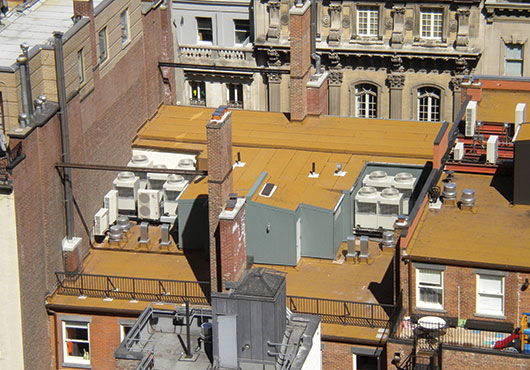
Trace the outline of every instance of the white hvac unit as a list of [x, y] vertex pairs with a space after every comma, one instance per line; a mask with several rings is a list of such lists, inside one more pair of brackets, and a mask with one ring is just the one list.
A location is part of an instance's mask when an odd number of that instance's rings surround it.
[[[127, 167], [135, 168], [146, 168], [154, 166], [152, 162], [146, 155], [142, 154], [132, 155], [132, 159], [128, 162]], [[145, 189], [147, 185], [147, 174], [144, 172], [135, 172], [135, 175], [139, 177], [140, 181], [140, 189]]]
[[463, 158], [465, 153], [464, 150], [464, 143], [462, 142], [457, 142], [455, 145], [453, 152], [453, 159], [456, 161], [461, 161]]
[[118, 197], [117, 202], [119, 211], [135, 211], [136, 207], [137, 193], [139, 189], [139, 178], [131, 172], [120, 172], [114, 181], [113, 180], [114, 189], [118, 191]]
[[111, 225], [115, 223], [117, 219], [118, 209], [118, 191], [116, 190], [111, 190], [105, 195], [104, 200], [104, 206], [108, 211], [108, 215], [109, 225]]
[[409, 204], [417, 179], [410, 173], [406, 172], [402, 172], [395, 175], [392, 181], [392, 186], [398, 190], [402, 194], [401, 205], [401, 213], [408, 215], [409, 213]]
[[[147, 173], [147, 188], [149, 189], [158, 190], [162, 191], [164, 183], [166, 182], [169, 175], [168, 174], [160, 173]], [[154, 165], [153, 168], [167, 168], [166, 165], [160, 164], [156, 165]]]
[[174, 174], [169, 176], [166, 182], [163, 186], [164, 192], [164, 199], [163, 204], [164, 214], [171, 216], [176, 216], [176, 212], [178, 204], [178, 199], [188, 184], [188, 182], [183, 176]]
[[375, 187], [368, 186], [360, 188], [355, 197], [355, 225], [364, 228], [373, 229], [377, 229], [378, 227], [377, 207], [379, 199], [379, 195]]
[[93, 234], [97, 236], [101, 236], [105, 234], [109, 226], [109, 224], [108, 209], [104, 208], [102, 208], [95, 214], [94, 221], [94, 225]]
[[376, 170], [366, 175], [363, 179], [363, 186], [368, 186], [376, 188], [377, 191], [381, 191], [386, 188], [390, 187], [392, 182], [392, 178], [388, 176], [385, 171]]
[[470, 101], [467, 106], [466, 109], [466, 117], [465, 136], [468, 137], [473, 137], [475, 133], [475, 129], [477, 116], [477, 102], [475, 101]]
[[[195, 170], [196, 168], [196, 161], [192, 158], [184, 158], [179, 160], [178, 165], [178, 169], [185, 170]], [[185, 179], [191, 181], [195, 176], [193, 175], [184, 175]]]
[[401, 204], [403, 195], [395, 188], [391, 187], [383, 190], [380, 194], [380, 198], [378, 208], [377, 221], [378, 219], [378, 225], [385, 229], [393, 230], [395, 221], [396, 221], [398, 216], [401, 212], [400, 206]]
[[160, 191], [151, 189], [139, 189], [138, 192], [138, 219], [158, 220], [160, 217]]
[[490, 163], [494, 164], [497, 162], [498, 156], [498, 141], [499, 137], [496, 135], [491, 135], [488, 140], [487, 143], [487, 162]]
[[516, 107], [515, 114], [514, 136], [512, 141], [515, 142], [517, 138], [520, 128], [521, 125], [525, 122], [526, 122], [526, 104], [522, 103], [518, 103]]

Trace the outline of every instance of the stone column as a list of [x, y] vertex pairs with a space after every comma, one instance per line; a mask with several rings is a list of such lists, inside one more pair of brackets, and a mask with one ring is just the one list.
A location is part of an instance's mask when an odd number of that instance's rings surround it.
[[405, 10], [405, 6], [395, 6], [392, 8], [393, 26], [393, 30], [391, 38], [391, 43], [392, 47], [402, 47], [404, 39], [404, 30]]
[[268, 99], [269, 111], [274, 112], [281, 112], [281, 90], [280, 86], [282, 77], [282, 74], [275, 72], [271, 73], [267, 73], [268, 89]]
[[390, 119], [402, 119], [403, 91], [404, 84], [405, 80], [405, 74], [397, 72], [393, 72], [388, 75], [388, 82], [390, 86]]
[[341, 99], [341, 87], [343, 79], [343, 72], [339, 70], [332, 70], [329, 72], [328, 87], [328, 97], [329, 95], [328, 110], [330, 115], [340, 115], [341, 113], [340, 109], [341, 109], [340, 103]]

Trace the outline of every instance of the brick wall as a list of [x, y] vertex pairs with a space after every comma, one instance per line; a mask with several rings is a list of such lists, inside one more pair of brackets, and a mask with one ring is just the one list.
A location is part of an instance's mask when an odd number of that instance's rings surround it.
[[520, 369], [526, 369], [530, 368], [530, 358], [524, 357], [509, 356], [498, 354], [489, 354], [473, 352], [467, 352], [443, 349], [442, 365], [444, 369], [475, 370], [475, 369], [504, 370], [509, 369], [513, 370]]
[[326, 76], [325, 79], [320, 86], [316, 87], [310, 86], [307, 87], [307, 113], [313, 115], [328, 115], [328, 79]]
[[401, 363], [405, 361], [412, 351], [412, 344], [403, 343], [399, 342], [394, 342], [390, 340], [386, 343], [387, 363], [387, 369], [397, 369], [391, 362], [395, 353], [397, 352], [400, 353]]
[[[225, 281], [238, 281], [246, 266], [245, 222], [245, 208], [243, 204], [235, 216], [228, 218], [223, 218], [219, 221], [220, 237], [220, 263], [221, 267], [222, 287]], [[240, 202], [245, 201], [240, 199]]]
[[338, 370], [351, 369], [353, 365], [353, 359], [352, 354], [350, 349], [351, 345], [342, 343], [331, 342], [323, 341], [324, 347], [322, 353], [322, 368], [326, 370]]
[[210, 278], [213, 292], [218, 290], [219, 278], [218, 254], [219, 250], [219, 216], [233, 188], [232, 171], [232, 131], [231, 112], [227, 112], [218, 120], [211, 120], [207, 125], [208, 178], [209, 225], [210, 247]]

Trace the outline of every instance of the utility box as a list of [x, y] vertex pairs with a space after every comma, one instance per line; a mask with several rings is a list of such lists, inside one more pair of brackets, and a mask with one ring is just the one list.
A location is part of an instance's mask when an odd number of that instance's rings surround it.
[[473, 137], [475, 133], [475, 129], [477, 116], [477, 102], [475, 101], [470, 101], [467, 106], [466, 109], [466, 117], [465, 136], [468, 137]]
[[498, 155], [498, 141], [499, 137], [496, 135], [491, 135], [488, 140], [487, 143], [487, 162], [493, 164], [497, 163]]
[[453, 153], [453, 159], [456, 161], [461, 161], [463, 158], [465, 153], [464, 148], [464, 143], [462, 142], [457, 142], [455, 145]]

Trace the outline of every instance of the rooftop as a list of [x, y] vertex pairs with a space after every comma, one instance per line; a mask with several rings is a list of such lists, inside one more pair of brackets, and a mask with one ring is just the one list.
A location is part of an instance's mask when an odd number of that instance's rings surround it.
[[[462, 211], [458, 207], [447, 204], [440, 209], [432, 209], [426, 208], [407, 251], [412, 260], [419, 257], [425, 260], [434, 259], [490, 266], [496, 266], [500, 269], [524, 267], [530, 267], [530, 259], [521, 257], [527, 255], [530, 238], [530, 206], [512, 205], [509, 200], [512, 196], [512, 177], [477, 175], [458, 173], [453, 177], [459, 192], [467, 188], [475, 190], [476, 201], [474, 211]], [[441, 189], [444, 184], [440, 183]]]
[[514, 123], [515, 119], [515, 110], [518, 103], [525, 103], [530, 109], [530, 91], [508, 90], [503, 90], [483, 89], [481, 93], [481, 99], [478, 103], [477, 108], [477, 119], [484, 122], [497, 123], [503, 123], [505, 122]]

